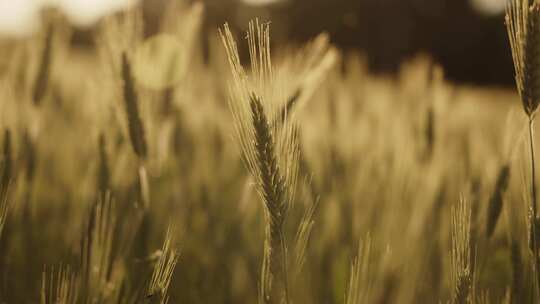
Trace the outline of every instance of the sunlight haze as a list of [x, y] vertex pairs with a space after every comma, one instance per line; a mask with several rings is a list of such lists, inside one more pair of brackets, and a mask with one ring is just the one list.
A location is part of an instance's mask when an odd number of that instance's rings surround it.
[[88, 26], [95, 22], [101, 17], [105, 15], [119, 10], [126, 7], [135, 2], [132, 0], [19, 0], [15, 1], [11, 0], [0, 0], [0, 34], [15, 35], [21, 35], [28, 34], [37, 29], [39, 25], [40, 11], [45, 8], [50, 7], [57, 8], [67, 15], [70, 21], [77, 25], [84, 26]]

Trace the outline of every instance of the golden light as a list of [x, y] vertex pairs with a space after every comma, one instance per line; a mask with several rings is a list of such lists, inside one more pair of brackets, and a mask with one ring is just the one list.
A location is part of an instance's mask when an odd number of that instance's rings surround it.
[[39, 12], [39, 6], [29, 1], [0, 0], [0, 34], [23, 35], [35, 30], [38, 24], [37, 20]]
[[252, 6], [263, 6], [272, 4], [285, 1], [286, 0], [241, 0], [243, 3]]
[[507, 2], [509, 1], [507, 0], [471, 0], [472, 2], [471, 3], [474, 9], [484, 14], [491, 15], [497, 15], [503, 13]]
[[56, 8], [66, 14], [70, 21], [79, 26], [89, 26], [105, 15], [113, 13], [119, 10], [124, 9], [137, 2], [137, 0], [0, 0], [0, 34], [9, 35], [23, 35], [30, 34], [38, 28], [40, 23], [40, 11], [45, 8], [49, 7]]

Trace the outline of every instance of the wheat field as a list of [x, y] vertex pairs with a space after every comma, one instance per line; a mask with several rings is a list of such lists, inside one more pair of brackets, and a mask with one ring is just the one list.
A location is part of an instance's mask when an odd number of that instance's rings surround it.
[[535, 114], [540, 98], [540, 62], [535, 57], [539, 32], [540, 8], [528, 0], [514, 0], [508, 9], [507, 23], [516, 69], [517, 89], [472, 87], [448, 82], [441, 67], [426, 55], [406, 61], [395, 76], [376, 76], [368, 71], [366, 58], [359, 53], [341, 52], [324, 32], [305, 45], [273, 48], [271, 23], [255, 19], [239, 32], [225, 24], [210, 34], [206, 57], [200, 38], [204, 6], [174, 0], [156, 35], [145, 37], [141, 10], [137, 7], [102, 19], [94, 33], [95, 49], [77, 49], [70, 46], [72, 31], [63, 18], [51, 13], [43, 30], [30, 38], [0, 39], [0, 303], [373, 303], [539, 303], [540, 295], [537, 236], [540, 231], [540, 219], [536, 213]]

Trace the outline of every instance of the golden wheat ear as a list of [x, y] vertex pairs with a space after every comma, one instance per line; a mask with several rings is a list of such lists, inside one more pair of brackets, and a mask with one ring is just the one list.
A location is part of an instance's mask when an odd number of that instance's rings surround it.
[[144, 125], [140, 115], [139, 104], [139, 98], [137, 92], [135, 81], [133, 77], [131, 64], [126, 53], [122, 53], [121, 61], [123, 85], [123, 92], [126, 114], [128, 122], [128, 130], [132, 148], [139, 160], [138, 177], [138, 182], [139, 198], [140, 202], [145, 209], [148, 209], [150, 204], [150, 189], [147, 171], [145, 163], [148, 157], [148, 147], [146, 138]]
[[136, 155], [141, 159], [146, 159], [148, 151], [147, 150], [147, 144], [142, 120], [140, 116], [139, 105], [139, 99], [137, 94], [135, 81], [133, 77], [131, 64], [126, 53], [123, 53], [121, 59], [122, 65], [123, 94], [125, 105], [126, 114], [128, 122], [129, 135], [132, 147]]
[[264, 205], [266, 230], [264, 257], [261, 278], [260, 298], [263, 303], [272, 303], [289, 302], [287, 252], [284, 229], [289, 207], [294, 199], [298, 168], [298, 137], [296, 125], [293, 121], [284, 122], [280, 117], [279, 105], [284, 103], [278, 93], [283, 91], [277, 85], [273, 77], [270, 52], [269, 26], [255, 21], [250, 23], [247, 37], [251, 61], [251, 74], [246, 73], [241, 64], [235, 40], [227, 25], [220, 32], [227, 54], [233, 77], [231, 85], [229, 104], [233, 117], [237, 138], [242, 150], [242, 156], [257, 186], [257, 190]]
[[540, 51], [540, 6], [535, 0], [511, 0], [508, 5], [506, 11], [506, 25], [513, 58], [515, 70], [515, 78], [518, 91], [522, 100], [524, 110], [528, 117], [532, 119], [540, 103], [540, 59], [538, 55]]
[[280, 171], [275, 154], [274, 140], [271, 132], [269, 123], [264, 111], [261, 101], [254, 93], [250, 97], [250, 104], [252, 115], [254, 134], [257, 175], [257, 179], [259, 183], [259, 192], [264, 203], [268, 222], [267, 231], [265, 256], [267, 271], [268, 276], [263, 277], [263, 286], [265, 286], [265, 298], [273, 301], [277, 298], [288, 297], [287, 286], [287, 261], [284, 234], [284, 225], [287, 213], [287, 196], [286, 185]]

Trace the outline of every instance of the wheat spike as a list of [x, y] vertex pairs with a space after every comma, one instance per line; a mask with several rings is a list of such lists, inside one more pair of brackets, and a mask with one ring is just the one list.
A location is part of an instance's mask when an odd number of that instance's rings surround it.
[[268, 282], [269, 295], [264, 296], [275, 303], [276, 301], [275, 297], [283, 297], [277, 293], [276, 288], [278, 284], [282, 285], [278, 289], [285, 288], [287, 272], [285, 265], [286, 261], [286, 255], [285, 242], [283, 232], [283, 227], [287, 210], [286, 186], [284, 180], [279, 171], [274, 149], [274, 141], [269, 129], [269, 124], [264, 112], [260, 99], [256, 96], [252, 94], [251, 103], [253, 124], [255, 131], [255, 144], [256, 154], [259, 172], [260, 192], [266, 207], [266, 211], [268, 220], [265, 256], [267, 260], [269, 273], [273, 278]]
[[141, 162], [138, 171], [138, 177], [139, 198], [144, 208], [148, 208], [150, 203], [150, 192], [146, 167], [144, 163], [148, 156], [148, 148], [143, 124], [139, 110], [139, 100], [137, 95], [135, 82], [132, 75], [131, 66], [126, 54], [127, 53], [122, 53], [122, 76], [124, 84], [123, 90], [128, 122], [129, 134], [133, 150]]
[[518, 92], [521, 98], [524, 110], [529, 120], [529, 137], [531, 178], [530, 197], [530, 208], [531, 212], [530, 219], [530, 237], [533, 257], [532, 261], [535, 274], [537, 292], [540, 294], [540, 276], [539, 243], [537, 231], [538, 214], [537, 209], [537, 194], [534, 138], [534, 118], [540, 103], [540, 55], [540, 6], [536, 0], [511, 0], [507, 6], [506, 11], [506, 24], [511, 48], [515, 71], [515, 79]]
[[515, 78], [519, 94], [520, 94], [525, 112], [529, 117], [533, 117], [537, 109], [540, 102], [540, 58], [538, 55], [540, 52], [540, 6], [533, 0], [513, 0], [509, 2], [506, 11], [506, 23], [515, 69]]
[[127, 56], [124, 52], [122, 55], [122, 69], [123, 89], [123, 93], [126, 111], [128, 122], [129, 134], [133, 150], [139, 158], [143, 160], [146, 159], [148, 152], [143, 123], [139, 111], [139, 100], [137, 95], [135, 82], [133, 78], [131, 65]]
[[227, 24], [220, 33], [232, 71], [231, 97], [229, 103], [234, 120], [238, 140], [241, 146], [243, 158], [257, 185], [257, 189], [264, 204], [266, 217], [265, 253], [261, 278], [261, 300], [266, 303], [289, 302], [288, 281], [287, 250], [283, 230], [289, 207], [294, 198], [296, 186], [298, 166], [298, 137], [296, 124], [289, 120], [285, 123], [281, 120], [279, 106], [284, 99], [276, 85], [271, 62], [269, 28], [268, 24], [259, 24], [258, 20], [250, 23], [247, 37], [249, 46], [252, 73], [249, 77], [241, 65], [235, 40]]

